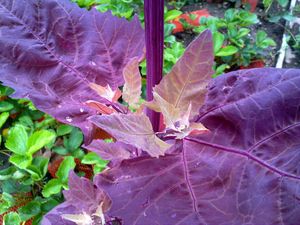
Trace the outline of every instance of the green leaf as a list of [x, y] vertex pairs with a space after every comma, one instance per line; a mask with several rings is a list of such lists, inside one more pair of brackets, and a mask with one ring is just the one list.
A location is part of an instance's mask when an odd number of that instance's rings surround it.
[[2, 101], [1, 103], [0, 101], [0, 112], [5, 112], [9, 111], [14, 108], [14, 105], [6, 101]]
[[31, 191], [31, 186], [26, 185], [22, 184], [18, 181], [10, 179], [2, 182], [1, 187], [3, 192], [6, 192], [11, 194], [16, 193], [26, 193], [30, 191]]
[[50, 197], [51, 195], [56, 194], [60, 192], [62, 188], [62, 184], [60, 180], [58, 179], [53, 179], [49, 181], [44, 187], [42, 191], [42, 195], [46, 198]]
[[220, 49], [216, 54], [216, 56], [229, 56], [234, 54], [239, 51], [238, 50], [236, 47], [229, 45], [225, 47]]
[[32, 219], [32, 225], [41, 225], [41, 222], [43, 218], [43, 214], [41, 213], [37, 215]]
[[107, 143], [113, 143], [114, 142], [113, 138], [107, 138], [109, 139], [104, 139], [104, 142]]
[[214, 49], [214, 53], [217, 53], [221, 48], [225, 39], [224, 35], [219, 32], [215, 32], [214, 34], [213, 32], [213, 37]]
[[41, 178], [41, 176], [39, 172], [38, 168], [34, 167], [36, 166], [30, 165], [26, 168], [26, 170], [31, 176], [32, 181], [29, 182], [39, 181]]
[[16, 126], [12, 128], [9, 130], [9, 134], [5, 144], [5, 147], [11, 151], [15, 153], [21, 155], [26, 155], [28, 136], [25, 127], [21, 125], [16, 125]]
[[75, 158], [81, 159], [85, 156], [85, 152], [81, 149], [79, 148], [73, 151], [72, 152], [72, 156]]
[[263, 0], [263, 4], [265, 8], [267, 8], [272, 4], [273, 0]]
[[238, 30], [238, 34], [236, 38], [238, 39], [243, 37], [250, 33], [250, 29], [246, 28], [242, 28]]
[[101, 156], [99, 156], [94, 152], [90, 152], [84, 156], [81, 162], [84, 164], [93, 164], [102, 163], [100, 162], [105, 161], [99, 157]]
[[278, 0], [278, 2], [282, 7], [286, 7], [289, 2], [288, 0]]
[[176, 42], [176, 37], [172, 35], [170, 35], [164, 38], [164, 43], [167, 43], [171, 44], [175, 42]]
[[70, 156], [66, 156], [60, 165], [58, 171], [56, 173], [57, 178], [59, 179], [61, 183], [66, 184], [67, 184], [68, 179], [69, 171], [75, 168], [76, 164], [75, 165], [74, 157]]
[[235, 16], [236, 12], [236, 10], [234, 9], [229, 9], [227, 10], [226, 10], [224, 15], [225, 21], [226, 19], [228, 23], [229, 22], [233, 20]]
[[74, 151], [74, 150], [78, 149], [83, 141], [83, 135], [79, 128], [73, 128], [69, 138], [65, 147], [67, 147], [69, 150]]
[[293, 21], [297, 19], [298, 18], [294, 16], [289, 12], [288, 12], [284, 14], [283, 17], [284, 19], [290, 22], [291, 21]]
[[267, 33], [263, 31], [261, 31], [261, 30], [257, 32], [256, 39], [256, 45], [261, 48], [266, 48], [270, 46], [276, 46], [276, 44], [274, 40], [270, 38], [268, 38]]
[[11, 88], [6, 86], [0, 85], [0, 96], [8, 96], [10, 95], [15, 91]]
[[13, 176], [11, 177], [16, 180], [24, 178], [27, 174], [25, 171], [21, 170], [16, 170], [18, 171], [14, 172]]
[[221, 65], [216, 68], [216, 73], [215, 71], [214, 77], [215, 77], [223, 73], [224, 73], [225, 69], [230, 68], [229, 65], [225, 64], [223, 64]]
[[5, 169], [1, 170], [0, 171], [0, 181], [2, 180], [6, 180], [12, 177], [13, 174], [15, 173], [16, 169], [14, 166], [11, 166]]
[[257, 44], [261, 42], [267, 38], [267, 33], [261, 30], [259, 30], [256, 35], [256, 42]]
[[28, 150], [27, 153], [28, 154], [32, 155], [33, 154], [37, 151], [39, 150], [49, 143], [52, 142], [55, 137], [55, 135], [54, 133], [47, 130], [39, 130], [41, 131], [37, 131], [32, 134], [29, 139], [27, 145]]
[[12, 212], [10, 213], [5, 215], [3, 219], [4, 221], [3, 225], [20, 225], [21, 221], [20, 217], [16, 212]]
[[248, 11], [242, 10], [239, 14], [240, 20], [238, 25], [241, 26], [249, 26], [255, 24], [259, 22], [257, 15]]
[[10, 206], [13, 206], [15, 202], [14, 198], [11, 194], [4, 192], [1, 194], [1, 200], [6, 202], [10, 204]]
[[[164, 35], [165, 39], [167, 37], [173, 37], [175, 36], [171, 35], [173, 30], [175, 27], [175, 25], [174, 24], [170, 24], [168, 23], [164, 25]], [[167, 41], [165, 40], [164, 40], [165, 42]]]
[[182, 13], [181, 11], [177, 10], [171, 10], [167, 11], [164, 15], [164, 20], [165, 22], [175, 19], [181, 15]]
[[267, 19], [269, 20], [269, 21], [273, 23], [275, 23], [279, 22], [279, 21], [281, 18], [281, 16], [273, 16]]
[[271, 46], [276, 46], [276, 44], [274, 40], [270, 38], [266, 38], [265, 40], [260, 43], [259, 47], [264, 48], [262, 49], [267, 48]]
[[63, 155], [67, 155], [69, 152], [67, 149], [62, 146], [56, 146], [54, 147], [50, 150], [58, 154]]
[[2, 114], [1, 112], [0, 119], [0, 129], [2, 127], [7, 120], [9, 116], [9, 113], [7, 112], [3, 112]]
[[32, 201], [28, 203], [24, 206], [18, 209], [18, 212], [20, 216], [21, 220], [22, 221], [26, 221], [37, 215], [41, 212], [41, 206], [40, 202], [36, 201], [32, 200], [34, 201]]
[[207, 20], [207, 25], [209, 29], [213, 32], [216, 32], [218, 29], [218, 25], [220, 22], [219, 18], [213, 17], [208, 17]]
[[32, 164], [27, 167], [26, 170], [26, 171], [32, 175], [33, 180], [38, 181], [42, 179], [43, 179], [47, 172], [48, 168], [48, 164], [49, 160], [48, 158], [40, 157], [36, 157], [32, 160]]
[[30, 185], [30, 186], [34, 185], [35, 181], [29, 176], [27, 176], [23, 179], [21, 180], [23, 181], [19, 181], [23, 183], [22, 184], [26, 185]]
[[229, 24], [228, 27], [228, 35], [229, 37], [234, 39], [238, 34], [238, 31], [235, 25], [233, 24]]
[[94, 175], [98, 174], [103, 171], [106, 167], [108, 162], [100, 164], [95, 164], [93, 168], [93, 171]]
[[13, 196], [8, 193], [4, 192], [1, 195], [0, 204], [1, 202], [0, 207], [0, 215], [6, 212], [13, 206], [14, 206], [15, 202], [15, 200]]
[[23, 155], [13, 154], [9, 159], [9, 161], [17, 167], [21, 169], [25, 169], [30, 165], [32, 160], [32, 156], [28, 155]]
[[41, 209], [43, 213], [44, 212], [46, 213], [53, 209], [53, 208], [59, 204], [61, 203], [53, 198], [45, 198], [47, 199], [43, 199], [43, 201], [41, 205]]
[[57, 129], [57, 136], [61, 136], [71, 133], [71, 132], [73, 128], [72, 126], [67, 125], [63, 124], [65, 125], [60, 125]]
[[30, 116], [28, 116], [24, 115], [24, 116], [19, 117], [18, 122], [26, 127], [33, 127], [34, 124]]

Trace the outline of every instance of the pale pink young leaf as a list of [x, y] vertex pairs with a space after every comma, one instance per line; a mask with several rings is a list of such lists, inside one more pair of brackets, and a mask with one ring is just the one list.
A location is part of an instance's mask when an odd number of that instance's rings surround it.
[[106, 114], [108, 115], [113, 113], [117, 111], [116, 110], [107, 106], [104, 104], [96, 101], [90, 100], [86, 102], [86, 105], [93, 109], [94, 109], [98, 112], [102, 114]]
[[125, 82], [123, 89], [123, 100], [128, 103], [128, 105], [134, 108], [138, 108], [138, 104], [140, 99], [141, 93], [142, 84], [141, 77], [139, 69], [139, 62], [137, 57], [136, 57], [131, 60], [128, 63], [125, 67], [123, 71], [123, 75]]
[[208, 130], [200, 123], [190, 123], [189, 119], [191, 112], [191, 107], [192, 109], [191, 103], [185, 111], [181, 110], [179, 109], [181, 108], [175, 108], [175, 106], [174, 105], [169, 103], [156, 93], [154, 93], [154, 99], [159, 107], [164, 119], [163, 120], [164, 124], [166, 125], [166, 129], [170, 129], [175, 131], [166, 136], [172, 136], [176, 138], [177, 139], [182, 139], [187, 136], [194, 130], [201, 130], [199, 131]]
[[203, 124], [199, 123], [189, 123], [189, 126], [181, 130], [181, 132], [177, 133], [174, 134], [175, 138], [178, 139], [183, 139], [188, 136], [193, 135], [202, 134], [209, 131]]
[[164, 123], [166, 126], [168, 128], [176, 130], [175, 123], [180, 120], [181, 116], [180, 109], [175, 107], [173, 104], [171, 104], [165, 100], [155, 92], [154, 91], [153, 95], [156, 103], [160, 109], [160, 110], [163, 115], [164, 119]]
[[165, 152], [170, 146], [156, 136], [152, 128], [151, 122], [147, 116], [143, 114], [112, 114], [110, 115], [94, 116], [90, 118], [91, 122], [102, 129], [111, 134], [115, 138], [119, 141], [132, 145], [143, 150], [149, 154], [150, 156], [157, 157], [164, 154]]
[[104, 87], [104, 86], [99, 85], [95, 83], [90, 83], [90, 88], [97, 92], [98, 95], [110, 101], [111, 102], [115, 102], [120, 98], [122, 94], [119, 88], [117, 88], [114, 90], [113, 91], [109, 84]]
[[196, 115], [199, 109], [203, 104], [205, 99], [205, 95], [207, 91], [206, 87], [211, 78], [214, 73], [212, 69], [214, 59], [213, 50], [212, 35], [210, 31], [206, 30], [188, 46], [184, 54], [175, 65], [170, 73], [163, 78], [159, 85], [154, 87], [154, 92], [155, 92], [169, 103], [182, 110], [187, 110], [190, 103], [192, 104], [192, 109], [190, 118]]

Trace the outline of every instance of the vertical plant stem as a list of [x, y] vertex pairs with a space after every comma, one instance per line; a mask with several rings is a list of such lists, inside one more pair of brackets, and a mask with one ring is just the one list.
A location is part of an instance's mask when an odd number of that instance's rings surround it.
[[[146, 40], [146, 51], [147, 73], [147, 101], [151, 101], [153, 98], [153, 93], [152, 91], [154, 86], [159, 83], [162, 78], [163, 60], [163, 55], [164, 33], [164, 0], [145, 0], [144, 3], [145, 20]], [[148, 108], [147, 114], [152, 124], [154, 130], [156, 133], [159, 129], [160, 114], [149, 109]]]

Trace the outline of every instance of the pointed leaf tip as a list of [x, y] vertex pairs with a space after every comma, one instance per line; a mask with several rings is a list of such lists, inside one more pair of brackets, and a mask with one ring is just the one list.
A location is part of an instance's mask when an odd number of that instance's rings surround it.
[[[205, 30], [190, 44], [183, 55], [175, 65], [170, 73], [163, 78], [160, 84], [154, 87], [154, 92], [163, 98], [167, 102], [171, 104], [176, 108], [186, 111], [191, 103], [192, 106], [190, 118], [194, 117], [198, 112], [200, 107], [203, 105], [207, 90], [207, 84], [211, 79], [214, 72], [212, 68], [214, 60], [213, 47], [212, 34], [209, 30]], [[156, 101], [150, 103], [151, 109], [160, 108], [155, 105]]]

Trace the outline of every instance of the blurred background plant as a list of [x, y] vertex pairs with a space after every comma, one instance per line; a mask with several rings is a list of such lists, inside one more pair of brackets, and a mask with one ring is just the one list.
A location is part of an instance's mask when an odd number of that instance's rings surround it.
[[256, 34], [251, 35], [251, 26], [256, 24], [259, 22], [257, 15], [246, 10], [238, 9], [227, 9], [224, 15], [224, 18], [210, 17], [208, 18], [202, 17], [200, 22], [201, 26], [193, 28], [193, 31], [199, 33], [206, 29], [210, 29], [213, 33], [215, 60], [215, 67], [216, 75], [220, 75], [226, 70], [234, 70], [248, 66], [254, 62], [261, 61], [264, 67], [263, 60], [268, 53], [267, 48], [276, 46], [274, 40], [269, 37], [266, 32], [262, 30], [258, 30]]
[[91, 178], [95, 174], [103, 170], [107, 163], [96, 154], [87, 152], [80, 148], [83, 140], [83, 135], [79, 129], [68, 125], [61, 124], [48, 115], [38, 111], [30, 101], [23, 99], [13, 99], [7, 96], [13, 93], [13, 89], [0, 85], [0, 126], [1, 130], [0, 141], [1, 146], [0, 153], [0, 224], [16, 225], [21, 223], [38, 225], [44, 214], [63, 201], [61, 189], [67, 189], [68, 176], [70, 169], [75, 169], [79, 175]]

